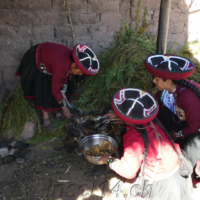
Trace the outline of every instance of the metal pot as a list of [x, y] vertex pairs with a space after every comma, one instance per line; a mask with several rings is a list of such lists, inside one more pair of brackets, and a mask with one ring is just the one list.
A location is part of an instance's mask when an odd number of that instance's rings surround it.
[[112, 137], [100, 134], [95, 134], [86, 137], [81, 140], [79, 144], [79, 149], [82, 153], [83, 157], [89, 162], [92, 164], [98, 165], [102, 165], [103, 164], [102, 160], [101, 162], [97, 161], [103, 156], [91, 156], [86, 154], [81, 151], [85, 150], [84, 151], [89, 149], [93, 146], [97, 144], [102, 145], [104, 141], [108, 141], [111, 142], [112, 146], [116, 151], [118, 147], [118, 145], [117, 143]]

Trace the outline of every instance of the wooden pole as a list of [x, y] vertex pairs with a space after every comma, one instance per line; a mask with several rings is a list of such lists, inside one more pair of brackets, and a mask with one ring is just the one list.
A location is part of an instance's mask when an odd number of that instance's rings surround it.
[[74, 32], [73, 25], [71, 18], [71, 15], [70, 8], [68, 0], [65, 0], [65, 1], [67, 8], [68, 15], [66, 16], [68, 16], [68, 20], [70, 27], [71, 32], [73, 40], [73, 45], [75, 45], [75, 36]]
[[156, 53], [159, 54], [164, 54], [166, 53], [167, 39], [168, 34], [169, 20], [171, 5], [171, 1], [173, 0], [161, 0], [160, 10], [159, 19], [158, 33], [157, 42], [157, 48]]

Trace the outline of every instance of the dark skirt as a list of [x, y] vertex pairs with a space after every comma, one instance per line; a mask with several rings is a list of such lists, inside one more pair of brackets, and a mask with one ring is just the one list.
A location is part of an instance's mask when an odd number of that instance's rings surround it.
[[[20, 75], [21, 77], [20, 83], [24, 91], [24, 97], [27, 98], [34, 98], [35, 100], [35, 104], [36, 108], [41, 109], [45, 111], [52, 111], [56, 112], [60, 110], [61, 110], [61, 108], [59, 104], [58, 104], [51, 91], [51, 86], [52, 80], [50, 75], [45, 74], [38, 70], [36, 63], [35, 56], [36, 58], [36, 50], [38, 46], [39, 45], [36, 45], [31, 48], [25, 53], [17, 70], [15, 75], [18, 76]], [[68, 81], [68, 90], [66, 91], [66, 95], [70, 103], [71, 100], [70, 95], [72, 96], [75, 95], [75, 86], [73, 80], [74, 79], [72, 79]]]

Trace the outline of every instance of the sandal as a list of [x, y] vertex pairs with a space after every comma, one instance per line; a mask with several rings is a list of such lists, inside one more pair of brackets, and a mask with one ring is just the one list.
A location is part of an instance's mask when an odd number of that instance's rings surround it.
[[[57, 130], [56, 126], [52, 123], [51, 122], [46, 126], [43, 125], [43, 129], [44, 127], [46, 131], [52, 132]], [[43, 123], [45, 121], [50, 121], [50, 119], [43, 119]]]
[[[52, 112], [55, 119], [57, 119], [61, 121], [65, 121], [66, 119], [66, 118], [63, 114], [58, 112], [56, 113]], [[60, 116], [58, 117], [55, 115], [60, 114]]]

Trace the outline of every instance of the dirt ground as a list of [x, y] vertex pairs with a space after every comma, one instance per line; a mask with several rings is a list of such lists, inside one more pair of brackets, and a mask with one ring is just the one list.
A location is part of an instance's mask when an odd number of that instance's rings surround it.
[[[113, 199], [125, 200], [128, 193], [130, 193], [131, 183], [129, 183], [114, 172], [106, 167], [106, 165], [93, 165], [88, 163], [83, 157], [78, 155], [76, 152], [68, 153], [63, 149], [59, 147], [63, 147], [63, 142], [62, 138], [57, 138], [53, 140], [35, 145], [31, 145], [31, 149], [30, 152], [26, 153], [26, 161], [20, 164], [15, 162], [6, 165], [0, 162], [0, 200], [115, 200]], [[194, 189], [193, 198], [194, 200], [198, 200], [200, 195], [200, 186], [196, 189]]]
[[62, 141], [55, 139], [55, 140], [45, 144], [37, 144], [40, 146], [33, 146], [31, 151], [26, 154], [26, 163], [20, 164], [14, 162], [6, 165], [0, 164], [0, 200], [57, 200], [77, 200], [86, 199], [90, 200], [113, 199], [115, 195], [119, 195], [119, 191], [114, 189], [115, 184], [118, 189], [119, 177], [111, 170], [107, 169], [105, 165], [91, 165], [81, 156], [75, 153], [68, 153], [64, 150], [56, 150], [54, 149], [62, 145]]
[[[37, 146], [32, 146], [31, 151], [26, 154], [26, 162], [22, 164], [19, 164], [15, 162], [6, 165], [1, 163], [0, 168], [0, 200], [84, 200], [113, 200], [115, 199], [124, 200], [130, 190], [131, 184], [126, 182], [104, 165], [91, 165], [81, 156], [76, 153], [66, 153], [65, 149], [61, 150], [58, 147], [62, 146], [62, 142], [60, 139], [56, 139], [47, 143], [38, 144]], [[194, 192], [193, 196], [194, 200], [199, 199], [200, 191], [200, 187], [198, 187]]]

